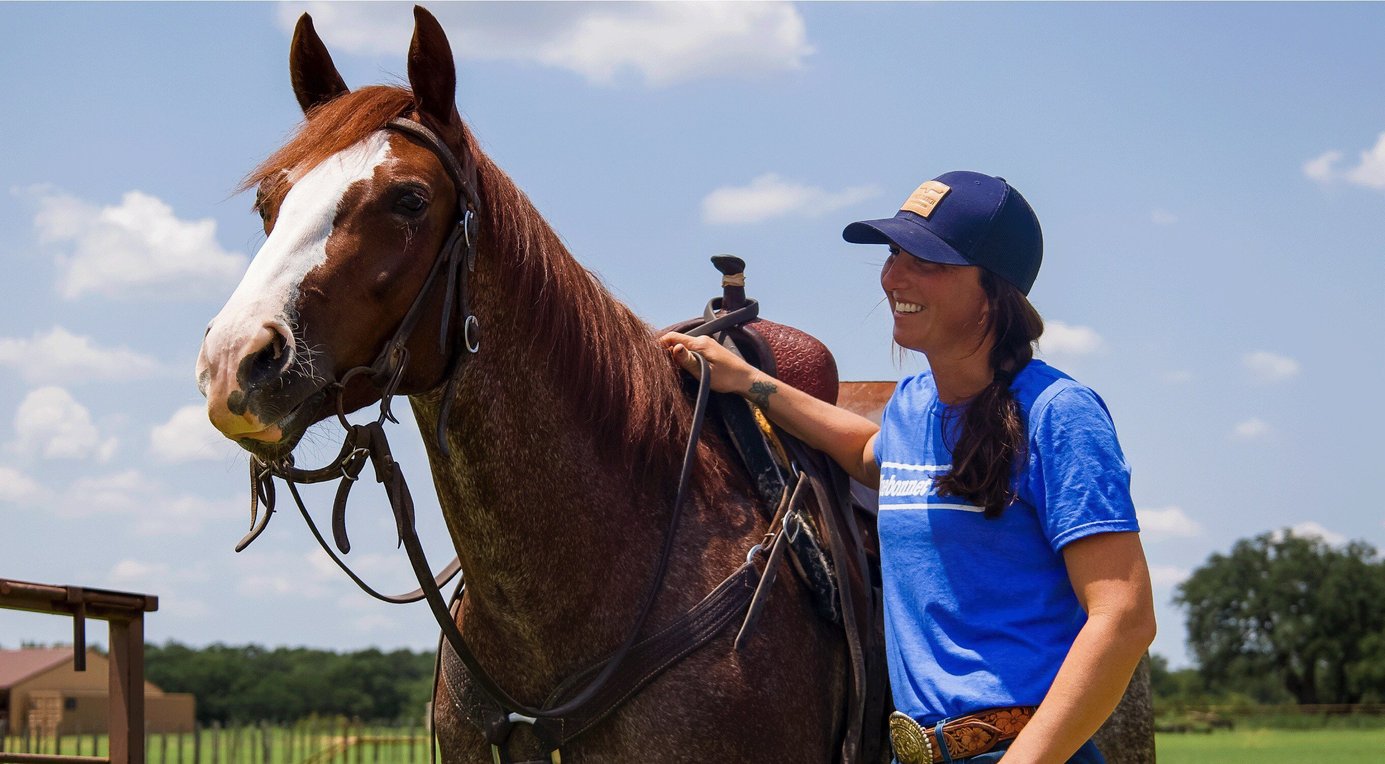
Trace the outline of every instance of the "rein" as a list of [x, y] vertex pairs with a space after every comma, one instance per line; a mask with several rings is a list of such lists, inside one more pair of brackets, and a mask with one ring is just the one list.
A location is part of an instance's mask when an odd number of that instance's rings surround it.
[[[398, 117], [385, 125], [434, 152], [458, 190], [458, 217], [410, 308], [372, 365], [352, 368], [327, 388], [336, 394], [337, 418], [348, 433], [335, 460], [312, 470], [296, 468], [291, 454], [270, 462], [251, 457], [251, 529], [234, 548], [239, 553], [263, 533], [276, 509], [275, 477], [283, 480], [312, 534], [327, 554], [364, 592], [382, 601], [399, 604], [426, 601], [452, 654], [460, 661], [487, 700], [481, 727], [496, 763], [509, 760], [503, 749], [515, 724], [528, 723], [556, 763], [562, 746], [601, 720], [670, 665], [712, 639], [742, 608], [750, 611], [735, 642], [738, 649], [752, 625], [773, 580], [774, 565], [781, 559], [785, 534], [775, 525], [786, 527], [800, 491], [786, 491], [767, 535], [747, 553], [746, 560], [694, 609], [647, 639], [638, 641], [666, 576], [675, 537], [686, 500], [710, 393], [707, 361], [697, 354], [700, 372], [692, 423], [657, 568], [628, 636], [613, 654], [562, 683], [542, 707], [519, 702], [495, 682], [467, 646], [440, 589], [461, 571], [457, 557], [434, 576], [416, 532], [414, 502], [399, 464], [392, 457], [383, 423], [397, 421], [390, 408], [410, 358], [405, 345], [421, 318], [423, 303], [439, 277], [447, 271], [438, 352], [449, 356], [448, 341], [453, 319], [461, 321], [463, 348], [449, 361], [435, 441], [444, 456], [450, 454], [445, 428], [466, 357], [479, 351], [479, 321], [468, 310], [467, 276], [475, 269], [479, 199], [476, 187], [476, 166], [468, 154], [465, 166], [430, 128]], [[306, 508], [297, 485], [339, 481], [332, 512], [332, 540], [343, 555], [351, 550], [346, 528], [346, 502], [368, 461], [373, 467], [376, 481], [384, 486], [399, 537], [420, 586], [400, 596], [382, 594], [365, 583], [331, 547]], [[346, 384], [361, 375], [380, 391], [380, 415], [370, 424], [352, 425], [346, 420], [343, 401]], [[750, 299], [744, 307], [726, 312], [687, 332], [692, 335], [714, 334], [749, 321], [758, 314], [758, 304]], [[769, 556], [763, 578], [753, 563], [760, 554]], [[256, 519], [262, 503], [265, 516]], [[465, 585], [459, 583], [454, 602]]]

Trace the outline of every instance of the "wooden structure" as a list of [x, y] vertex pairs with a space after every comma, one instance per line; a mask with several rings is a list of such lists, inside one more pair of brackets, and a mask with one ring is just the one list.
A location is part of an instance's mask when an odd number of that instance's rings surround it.
[[71, 616], [73, 620], [73, 661], [77, 671], [86, 669], [86, 618], [108, 621], [109, 627], [109, 757], [49, 756], [0, 752], [0, 764], [90, 764], [97, 761], [115, 764], [144, 764], [144, 656], [143, 613], [157, 611], [157, 596], [72, 586], [59, 586], [0, 579], [0, 607], [36, 612]]
[[[0, 728], [35, 739], [104, 731], [108, 728], [109, 694], [108, 690], [109, 658], [93, 649], [86, 652], [87, 671], [74, 671], [71, 647], [0, 650]], [[195, 727], [195, 698], [189, 693], [167, 693], [149, 681], [144, 681], [145, 733], [189, 733]]]

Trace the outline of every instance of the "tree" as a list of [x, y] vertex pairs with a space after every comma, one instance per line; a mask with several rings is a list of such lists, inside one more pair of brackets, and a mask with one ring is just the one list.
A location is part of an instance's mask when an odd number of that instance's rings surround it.
[[1300, 703], [1354, 703], [1385, 695], [1385, 564], [1371, 545], [1359, 541], [1335, 547], [1318, 538], [1297, 536], [1286, 530], [1236, 542], [1229, 555], [1214, 554], [1178, 588], [1174, 601], [1188, 609], [1188, 637], [1203, 676], [1211, 684], [1227, 687], [1253, 685], [1271, 676]]
[[168, 692], [191, 692], [196, 696], [198, 721], [290, 721], [310, 715], [345, 716], [374, 720], [419, 720], [431, 695], [433, 655], [402, 650], [386, 653], [373, 649], [343, 654], [304, 648], [280, 648], [269, 650], [256, 645], [232, 646], [217, 644], [197, 649], [171, 642], [163, 646], [149, 645], [146, 651], [146, 672], [149, 679]]

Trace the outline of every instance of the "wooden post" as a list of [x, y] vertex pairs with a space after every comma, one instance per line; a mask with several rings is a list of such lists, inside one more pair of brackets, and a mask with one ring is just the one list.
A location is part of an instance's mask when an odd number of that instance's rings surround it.
[[202, 729], [194, 722], [193, 739], [193, 764], [201, 764], [200, 759], [201, 745]]
[[146, 764], [144, 740], [144, 678], [143, 617], [110, 621], [109, 728], [111, 764]]

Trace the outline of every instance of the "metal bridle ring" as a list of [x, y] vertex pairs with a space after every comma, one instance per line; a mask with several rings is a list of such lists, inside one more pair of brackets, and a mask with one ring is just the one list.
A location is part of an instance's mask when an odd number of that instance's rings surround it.
[[792, 532], [790, 529], [790, 522], [791, 518], [796, 518], [797, 511], [790, 511], [785, 514], [781, 524], [783, 532], [790, 543], [796, 542], [799, 533], [802, 527], [801, 521], [794, 525]]
[[466, 348], [470, 353], [475, 354], [479, 351], [479, 322], [473, 313], [467, 316], [464, 323], [464, 341]]

